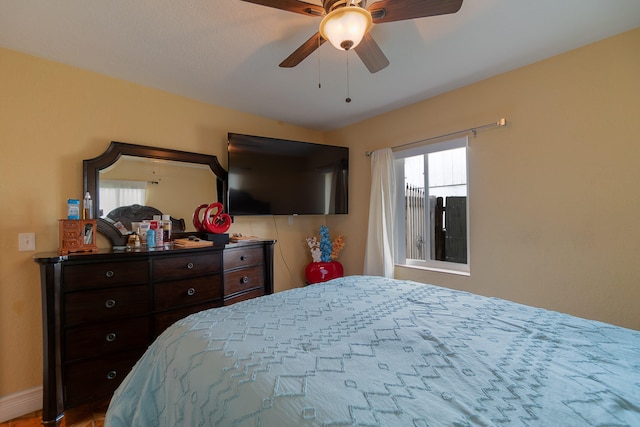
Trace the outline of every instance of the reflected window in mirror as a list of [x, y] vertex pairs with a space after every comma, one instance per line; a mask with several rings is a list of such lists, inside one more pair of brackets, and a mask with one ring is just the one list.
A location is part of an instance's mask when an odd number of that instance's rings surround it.
[[147, 183], [144, 181], [118, 180], [101, 179], [99, 193], [100, 206], [98, 210], [98, 216], [103, 219], [108, 213], [121, 206], [126, 206], [135, 204], [142, 205], [146, 205], [146, 193]]

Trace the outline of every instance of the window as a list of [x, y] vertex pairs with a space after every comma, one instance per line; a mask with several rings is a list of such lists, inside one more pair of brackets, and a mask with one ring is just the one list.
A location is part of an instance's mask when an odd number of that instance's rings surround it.
[[398, 211], [396, 227], [396, 263], [464, 272], [469, 272], [467, 152], [467, 137], [452, 140], [394, 152], [397, 177], [397, 205]]
[[146, 193], [146, 182], [142, 181], [112, 180], [100, 180], [100, 211], [97, 217], [102, 217], [110, 212], [114, 209], [121, 206], [126, 206], [134, 204], [145, 205]]

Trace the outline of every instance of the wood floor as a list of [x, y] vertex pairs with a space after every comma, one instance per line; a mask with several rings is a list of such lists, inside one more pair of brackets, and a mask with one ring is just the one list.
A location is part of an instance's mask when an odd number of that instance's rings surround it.
[[[108, 407], [109, 401], [90, 404], [82, 406], [65, 411], [65, 415], [59, 427], [104, 427], [105, 414]], [[42, 427], [42, 421], [41, 410], [9, 421], [0, 423], [0, 427]]]

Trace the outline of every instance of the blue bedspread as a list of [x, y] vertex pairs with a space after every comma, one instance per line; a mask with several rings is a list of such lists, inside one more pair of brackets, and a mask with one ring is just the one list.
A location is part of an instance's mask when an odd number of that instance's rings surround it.
[[174, 324], [157, 339], [117, 390], [107, 412], [105, 426], [260, 426], [264, 427], [313, 426], [391, 426], [412, 427], [465, 426], [640, 426], [640, 332], [506, 301], [412, 282], [360, 276], [352, 276], [197, 313]]

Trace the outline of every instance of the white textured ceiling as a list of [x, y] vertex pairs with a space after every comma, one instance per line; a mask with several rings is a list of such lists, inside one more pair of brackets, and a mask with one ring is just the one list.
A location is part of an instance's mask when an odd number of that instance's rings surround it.
[[[338, 51], [327, 43], [295, 68], [283, 69], [277, 65], [318, 30], [319, 19], [234, 0], [0, 0], [0, 46], [83, 68], [210, 103], [314, 129], [327, 130], [338, 128], [640, 26], [640, 0], [466, 0], [457, 14], [375, 25], [370, 32], [390, 61], [390, 65], [379, 73], [370, 74], [356, 55]], [[351, 103], [346, 103], [347, 82]]]

